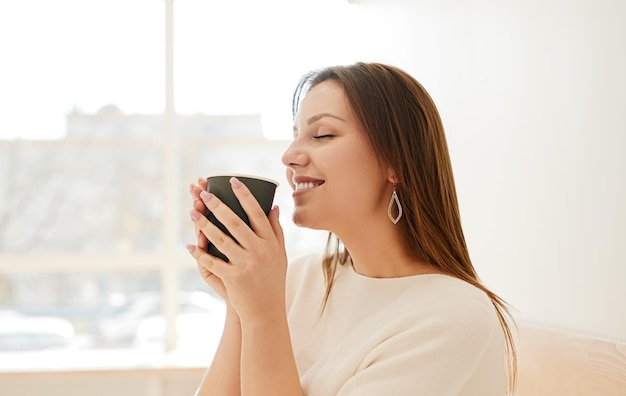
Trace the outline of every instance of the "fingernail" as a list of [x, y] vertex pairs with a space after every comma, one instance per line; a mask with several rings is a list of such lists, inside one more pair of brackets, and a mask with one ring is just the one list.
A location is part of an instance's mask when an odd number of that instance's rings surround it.
[[189, 252], [192, 253], [194, 252], [195, 248], [195, 246], [193, 245], [187, 245], [186, 247]]
[[195, 210], [191, 210], [190, 213], [190, 217], [195, 221], [199, 220], [201, 216], [201, 214]]
[[200, 194], [200, 198], [201, 196], [202, 200], [206, 202], [212, 199], [213, 195], [207, 192], [208, 191], [203, 191]]
[[243, 184], [235, 177], [231, 177], [230, 180], [230, 182], [233, 188], [240, 188]]
[[192, 183], [190, 183], [189, 188], [190, 191], [193, 192], [194, 186], [194, 184]]

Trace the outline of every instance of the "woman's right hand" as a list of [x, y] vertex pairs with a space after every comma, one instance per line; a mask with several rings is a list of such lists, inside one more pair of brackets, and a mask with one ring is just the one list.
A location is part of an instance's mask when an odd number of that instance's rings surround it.
[[[226, 290], [221, 279], [209, 271], [203, 266], [197, 263], [198, 270], [204, 281], [224, 300], [228, 306], [229, 302]], [[207, 181], [203, 178], [198, 178], [198, 184], [190, 184], [190, 191], [193, 201], [193, 209], [201, 213], [205, 213], [207, 209], [204, 203], [200, 197], [200, 193], [207, 190]], [[207, 251], [209, 242], [205, 235], [196, 227], [194, 226], [197, 239], [197, 248]]]

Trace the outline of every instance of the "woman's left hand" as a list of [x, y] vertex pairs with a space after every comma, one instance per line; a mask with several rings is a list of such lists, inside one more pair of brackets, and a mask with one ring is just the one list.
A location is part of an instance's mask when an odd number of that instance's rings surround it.
[[247, 187], [235, 178], [231, 178], [231, 184], [234, 193], [249, 218], [251, 228], [212, 193], [202, 192], [201, 197], [206, 206], [227, 229], [232, 234], [233, 238], [224, 233], [199, 212], [192, 209], [191, 217], [197, 227], [219, 251], [229, 258], [228, 263], [192, 245], [187, 247], [197, 262], [223, 281], [230, 303], [242, 321], [261, 318], [266, 318], [274, 313], [285, 312], [285, 283], [287, 263], [283, 231], [278, 219], [279, 215], [278, 207], [274, 207], [267, 216]]

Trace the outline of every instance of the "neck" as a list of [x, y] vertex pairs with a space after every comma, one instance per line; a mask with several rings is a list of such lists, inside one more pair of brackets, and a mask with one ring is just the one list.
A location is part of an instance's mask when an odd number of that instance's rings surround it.
[[403, 243], [398, 227], [390, 223], [389, 226], [377, 229], [372, 233], [364, 233], [339, 236], [350, 254], [354, 270], [361, 275], [374, 278], [392, 278], [431, 273], [442, 273], [438, 269], [422, 260], [412, 256]]

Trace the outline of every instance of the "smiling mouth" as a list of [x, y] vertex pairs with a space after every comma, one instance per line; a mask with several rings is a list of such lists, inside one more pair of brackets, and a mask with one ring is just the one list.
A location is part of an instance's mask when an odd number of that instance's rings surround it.
[[297, 183], [295, 186], [295, 191], [299, 191], [311, 189], [316, 187], [324, 183], [323, 181], [318, 181], [320, 182], [305, 182]]

